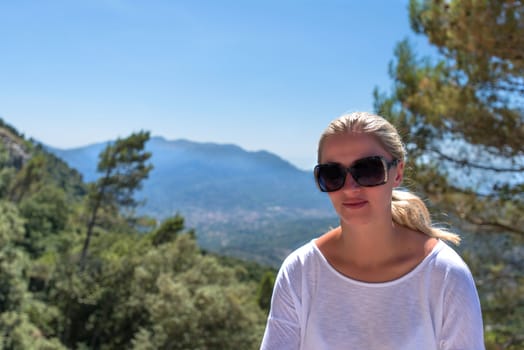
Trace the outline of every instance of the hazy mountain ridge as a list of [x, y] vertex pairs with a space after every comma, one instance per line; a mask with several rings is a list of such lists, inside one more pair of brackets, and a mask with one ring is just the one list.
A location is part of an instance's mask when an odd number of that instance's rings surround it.
[[[140, 212], [161, 219], [179, 213], [185, 217], [188, 226], [196, 228], [199, 240], [204, 248], [246, 256], [269, 263], [274, 263], [285, 256], [293, 247], [316, 236], [333, 222], [334, 215], [326, 195], [319, 192], [315, 185], [312, 172], [300, 170], [287, 161], [267, 151], [247, 151], [238, 146], [230, 144], [202, 143], [185, 140], [169, 141], [161, 137], [152, 137], [145, 148], [152, 153], [151, 163], [155, 166], [138, 197], [147, 200]], [[85, 181], [93, 181], [99, 176], [96, 172], [98, 155], [108, 143], [99, 143], [82, 147], [64, 150], [48, 147], [49, 151], [60, 157], [84, 176]]]

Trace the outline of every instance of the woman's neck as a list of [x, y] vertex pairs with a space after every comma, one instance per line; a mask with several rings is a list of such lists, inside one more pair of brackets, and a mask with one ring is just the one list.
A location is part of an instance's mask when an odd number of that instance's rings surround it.
[[383, 282], [393, 280], [407, 273], [417, 266], [432, 250], [438, 241], [421, 233], [391, 222], [387, 223], [383, 222], [380, 226], [377, 222], [365, 225], [351, 225], [343, 224], [323, 235], [316, 240], [316, 245], [332, 266], [341, 273], [351, 278], [367, 282]]
[[383, 220], [365, 224], [353, 225], [341, 223], [340, 231], [338, 241], [340, 245], [340, 253], [347, 257], [353, 263], [357, 265], [370, 266], [381, 264], [395, 254], [395, 250], [398, 233], [397, 226], [390, 220]]

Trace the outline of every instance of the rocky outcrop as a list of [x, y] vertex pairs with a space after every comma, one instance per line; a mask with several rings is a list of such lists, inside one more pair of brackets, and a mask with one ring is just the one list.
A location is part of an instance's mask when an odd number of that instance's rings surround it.
[[22, 141], [18, 137], [14, 136], [11, 132], [3, 128], [0, 128], [0, 146], [7, 150], [9, 155], [9, 159], [8, 164], [15, 167], [15, 168], [19, 169], [29, 160], [30, 156], [28, 152], [25, 148]]

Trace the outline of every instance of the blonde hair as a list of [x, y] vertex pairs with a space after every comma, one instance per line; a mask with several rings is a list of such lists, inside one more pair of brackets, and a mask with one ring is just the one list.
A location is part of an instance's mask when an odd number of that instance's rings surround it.
[[[326, 139], [330, 136], [347, 133], [357, 133], [368, 134], [374, 137], [389, 154], [395, 159], [405, 161], [405, 148], [397, 129], [385, 119], [377, 115], [365, 112], [353, 112], [355, 113], [345, 114], [331, 122], [320, 138], [318, 148], [318, 162], [321, 163], [321, 153]], [[460, 243], [460, 237], [456, 234], [441, 228], [434, 227], [432, 223], [429, 211], [422, 199], [407, 190], [393, 190], [391, 207], [392, 217], [393, 221], [398, 224], [420, 232], [432, 237], [458, 244]]]

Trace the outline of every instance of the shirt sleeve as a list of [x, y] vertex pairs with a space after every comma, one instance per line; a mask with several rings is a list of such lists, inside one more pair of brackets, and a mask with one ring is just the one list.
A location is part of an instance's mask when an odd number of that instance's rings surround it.
[[455, 267], [449, 270], [444, 288], [444, 296], [442, 332], [440, 342], [440, 349], [445, 350], [485, 350], [483, 331], [483, 325], [481, 309], [479, 298], [473, 278], [465, 263], [463, 266]]
[[277, 276], [271, 302], [271, 306], [260, 350], [278, 350], [282, 349], [291, 350], [298, 350], [300, 347], [300, 328], [298, 308], [300, 307], [299, 299], [296, 292], [292, 286], [298, 282], [291, 279], [284, 266]]

